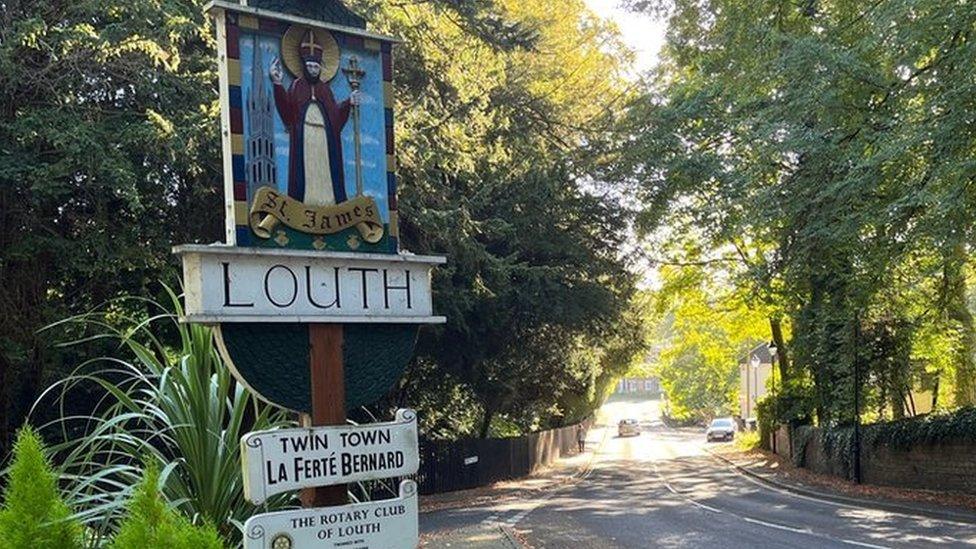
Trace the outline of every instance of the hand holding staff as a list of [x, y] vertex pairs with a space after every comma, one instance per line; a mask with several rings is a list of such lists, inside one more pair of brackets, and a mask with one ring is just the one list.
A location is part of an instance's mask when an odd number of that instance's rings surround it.
[[348, 67], [341, 69], [346, 77], [351, 89], [350, 102], [352, 106], [352, 111], [354, 130], [354, 139], [356, 182], [356, 195], [361, 197], [364, 193], [364, 188], [362, 168], [361, 133], [360, 110], [362, 99], [361, 85], [366, 73], [359, 65], [359, 58], [353, 55], [349, 60]]

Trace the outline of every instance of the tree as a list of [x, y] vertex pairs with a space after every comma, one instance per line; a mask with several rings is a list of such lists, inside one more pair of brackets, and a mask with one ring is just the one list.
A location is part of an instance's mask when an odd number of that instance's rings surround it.
[[[548, 2], [507, 0], [386, 2], [354, 0], [347, 5], [368, 18], [373, 28], [405, 39], [396, 52], [398, 182], [403, 246], [413, 252], [447, 254], [452, 263], [433, 280], [439, 307], [452, 321], [444, 330], [424, 330], [414, 370], [445, 381], [436, 387], [408, 380], [409, 402], [432, 402], [431, 417], [444, 407], [435, 390], [461, 399], [446, 408], [473, 403], [499, 409], [479, 416], [512, 413], [525, 428], [559, 419], [559, 400], [568, 390], [588, 392], [593, 380], [619, 366], [605, 364], [606, 357], [627, 358], [602, 348], [624, 331], [635, 280], [626, 267], [628, 212], [617, 200], [602, 200], [607, 187], [594, 182], [631, 89], [621, 78], [629, 58], [613, 28], [588, 12], [581, 0], [565, 2], [557, 13]], [[162, 297], [156, 282], [179, 275], [171, 244], [221, 240], [221, 170], [214, 29], [202, 12], [203, 0], [32, 2], [17, 0], [0, 5], [0, 215], [0, 304], [6, 313], [0, 323], [0, 441], [20, 420], [43, 386], [64, 374], [66, 367], [112, 352], [97, 346], [55, 348], [55, 332], [38, 329], [125, 295]], [[527, 363], [519, 356], [520, 345], [532, 344]], [[146, 310], [125, 310], [118, 313], [140, 318]]]
[[[628, 135], [633, 137], [618, 166], [646, 207], [640, 221], [647, 232], [676, 220], [702, 231], [712, 253], [742, 262], [748, 275], [736, 281], [740, 291], [773, 307], [773, 320], [785, 315], [793, 326], [791, 376], [811, 376], [815, 386], [817, 415], [823, 424], [846, 422], [853, 418], [853, 365], [867, 343], [853, 334], [868, 333], [872, 319], [914, 316], [905, 311], [892, 315], [884, 296], [906, 265], [925, 265], [929, 269], [916, 273], [925, 282], [944, 281], [937, 295], [917, 293], [936, 314], [915, 317], [921, 324], [950, 323], [960, 329], [952, 372], [944, 371], [941, 379], [954, 385], [955, 404], [966, 404], [972, 393], [972, 320], [965, 308], [965, 268], [973, 225], [971, 152], [976, 141], [973, 125], [973, 46], [971, 35], [976, 12], [971, 5], [909, 0], [868, 4], [845, 0], [796, 3], [720, 0], [709, 3], [633, 1], [634, 8], [658, 10], [669, 18], [670, 34], [657, 84], [632, 105]], [[904, 350], [896, 344], [879, 363], [903, 366]], [[900, 379], [893, 370], [885, 379]]]
[[12, 0], [0, 5], [0, 174], [0, 305], [5, 313], [0, 318], [0, 454], [7, 438], [45, 383], [63, 373], [62, 363], [74, 361], [53, 349], [50, 333], [39, 333], [40, 328], [72, 314], [84, 312], [119, 294], [151, 294], [150, 283], [173, 272], [169, 249], [174, 242], [215, 241], [222, 233], [221, 219], [213, 215], [221, 205], [219, 134], [215, 93], [216, 60], [212, 29], [202, 13], [202, 0], [157, 0], [146, 2], [91, 0], [65, 2]]
[[769, 329], [765, 310], [751, 308], [720, 282], [724, 274], [719, 270], [696, 265], [661, 268], [662, 288], [655, 292], [657, 315], [666, 337], [654, 369], [668, 398], [669, 414], [678, 420], [705, 419], [734, 413], [736, 406], [740, 358], [757, 344], [767, 340]]
[[[559, 404], [562, 395], [587, 394], [603, 371], [615, 370], [600, 363], [604, 348], [623, 327], [636, 281], [622, 257], [627, 237], [628, 211], [584, 183], [598, 172], [604, 142], [619, 117], [628, 90], [620, 76], [628, 56], [612, 29], [592, 16], [579, 1], [567, 2], [557, 15], [544, 2], [500, 1], [472, 3], [500, 22], [534, 36], [531, 43], [512, 44], [489, 39], [468, 24], [459, 24], [453, 3], [356, 3], [379, 27], [405, 39], [397, 53], [398, 115], [397, 123], [402, 243], [416, 253], [445, 253], [451, 260], [434, 274], [438, 308], [450, 321], [443, 329], [422, 331], [418, 357], [403, 387], [414, 392], [399, 399], [435, 400], [418, 380], [444, 376], [463, 387], [462, 395], [480, 404], [480, 419], [464, 424], [472, 435], [488, 436], [494, 418], [504, 416], [526, 430], [565, 416]], [[452, 420], [438, 417], [430, 421], [442, 427]]]
[[160, 480], [160, 472], [155, 462], [151, 462], [144, 470], [144, 479], [136, 488], [135, 492], [128, 504], [128, 511], [109, 547], [113, 549], [140, 549], [150, 547], [164, 549], [220, 549], [224, 547], [215, 529], [211, 525], [196, 526], [172, 509], [167, 507], [161, 496], [159, 488]]

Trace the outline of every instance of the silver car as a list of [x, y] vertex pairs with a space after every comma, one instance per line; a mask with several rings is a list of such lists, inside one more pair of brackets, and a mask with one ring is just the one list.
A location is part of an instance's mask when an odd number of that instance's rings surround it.
[[618, 424], [618, 437], [639, 436], [641, 432], [640, 426], [638, 420], [634, 419], [623, 419]]
[[706, 437], [708, 442], [717, 441], [730, 441], [734, 439], [736, 430], [736, 422], [731, 418], [716, 418], [711, 423], [706, 432]]

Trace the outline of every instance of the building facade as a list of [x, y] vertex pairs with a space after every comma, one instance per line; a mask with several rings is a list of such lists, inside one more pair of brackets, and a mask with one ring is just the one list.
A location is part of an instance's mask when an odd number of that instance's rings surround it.
[[654, 377], [631, 377], [621, 379], [618, 383], [615, 392], [617, 394], [633, 394], [637, 393], [652, 394], [656, 395], [661, 393], [660, 383], [658, 378]]
[[773, 364], [774, 358], [770, 350], [769, 345], [764, 343], [755, 347], [739, 360], [739, 416], [748, 422], [757, 419], [756, 404], [769, 393], [773, 379]]

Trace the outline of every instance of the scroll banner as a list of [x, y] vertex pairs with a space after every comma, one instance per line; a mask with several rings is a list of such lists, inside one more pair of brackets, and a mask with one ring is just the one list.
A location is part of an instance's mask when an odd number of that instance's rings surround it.
[[250, 225], [255, 234], [262, 239], [270, 238], [275, 227], [280, 223], [303, 233], [317, 235], [335, 234], [354, 226], [368, 243], [378, 243], [382, 238], [385, 231], [375, 202], [371, 197], [361, 196], [337, 205], [323, 206], [310, 206], [280, 193], [273, 188], [263, 187], [257, 191], [249, 216]]

